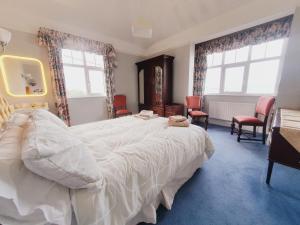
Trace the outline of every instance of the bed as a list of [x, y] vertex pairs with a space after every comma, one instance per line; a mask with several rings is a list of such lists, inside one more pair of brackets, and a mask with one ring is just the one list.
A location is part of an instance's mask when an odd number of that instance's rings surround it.
[[[179, 188], [191, 177], [198, 168], [202, 167], [203, 163], [213, 155], [214, 150], [208, 134], [200, 127], [192, 125], [187, 128], [168, 127], [166, 118], [159, 118], [148, 120], [144, 120], [130, 116], [75, 126], [68, 128], [68, 132], [75, 136], [88, 146], [97, 163], [97, 168], [101, 173], [103, 180], [96, 188], [68, 189], [52, 182], [50, 184], [55, 187], [55, 191], [60, 193], [59, 206], [55, 205], [55, 198], [54, 194], [50, 206], [52, 213], [45, 214], [42, 207], [32, 207], [39, 210], [39, 218], [44, 216], [45, 223], [54, 223], [50, 216], [58, 217], [64, 214], [69, 219], [61, 219], [61, 224], [84, 225], [135, 225], [141, 222], [156, 223], [156, 209], [161, 204], [168, 209], [171, 209], [174, 197]], [[10, 221], [16, 220], [16, 224], [35, 224], [32, 218], [38, 213], [33, 210], [27, 215], [10, 215]], [[2, 98], [1, 105], [1, 118], [5, 121], [13, 111]], [[7, 215], [2, 215], [0, 207], [0, 221]], [[37, 175], [36, 180], [41, 179], [45, 182], [47, 181]], [[23, 217], [31, 223], [22, 222]], [[17, 201], [21, 202], [29, 199], [25, 198]], [[43, 198], [43, 205], [48, 204]], [[41, 219], [36, 224], [43, 224]], [[5, 115], [4, 117], [2, 112], [5, 108]], [[72, 223], [69, 217], [73, 215]], [[34, 176], [30, 171], [25, 171]], [[63, 213], [57, 213], [63, 209]], [[36, 192], [41, 191], [37, 188]], [[66, 200], [62, 202], [61, 198]]]

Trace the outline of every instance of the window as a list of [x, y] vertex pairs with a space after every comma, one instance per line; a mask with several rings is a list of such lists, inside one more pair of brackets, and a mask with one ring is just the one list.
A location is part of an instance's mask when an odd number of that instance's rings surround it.
[[93, 53], [67, 49], [62, 49], [62, 56], [66, 87], [67, 97], [70, 98], [78, 97], [99, 96], [106, 96], [104, 66], [103, 56]]
[[243, 47], [243, 48], [207, 55], [207, 70], [205, 82], [205, 94], [247, 94], [251, 95], [270, 94], [275, 94], [282, 56], [285, 39], [278, 39], [278, 40], [267, 42], [261, 44]]

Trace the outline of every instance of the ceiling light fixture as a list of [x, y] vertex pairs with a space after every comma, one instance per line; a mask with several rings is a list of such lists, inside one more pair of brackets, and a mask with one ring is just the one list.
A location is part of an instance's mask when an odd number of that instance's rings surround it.
[[143, 38], [152, 38], [152, 24], [143, 17], [138, 17], [132, 24], [132, 34], [134, 37]]

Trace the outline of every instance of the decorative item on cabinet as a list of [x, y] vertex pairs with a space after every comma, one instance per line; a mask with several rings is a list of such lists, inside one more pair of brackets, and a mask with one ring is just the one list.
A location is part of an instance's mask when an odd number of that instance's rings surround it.
[[173, 63], [174, 57], [166, 55], [161, 55], [156, 57], [136, 63], [138, 71], [138, 103], [139, 111], [144, 110], [153, 110], [156, 115], [167, 117], [173, 115], [183, 115], [183, 104], [172, 103], [173, 79]]

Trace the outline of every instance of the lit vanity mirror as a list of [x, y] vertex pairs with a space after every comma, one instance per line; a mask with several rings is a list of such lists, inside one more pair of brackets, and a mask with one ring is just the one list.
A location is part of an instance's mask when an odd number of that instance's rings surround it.
[[2, 77], [4, 79], [4, 83], [6, 90], [8, 94], [16, 97], [27, 96], [43, 96], [47, 94], [47, 89], [45, 79], [43, 66], [41, 62], [37, 59], [17, 56], [4, 55], [0, 57], [0, 65]]

